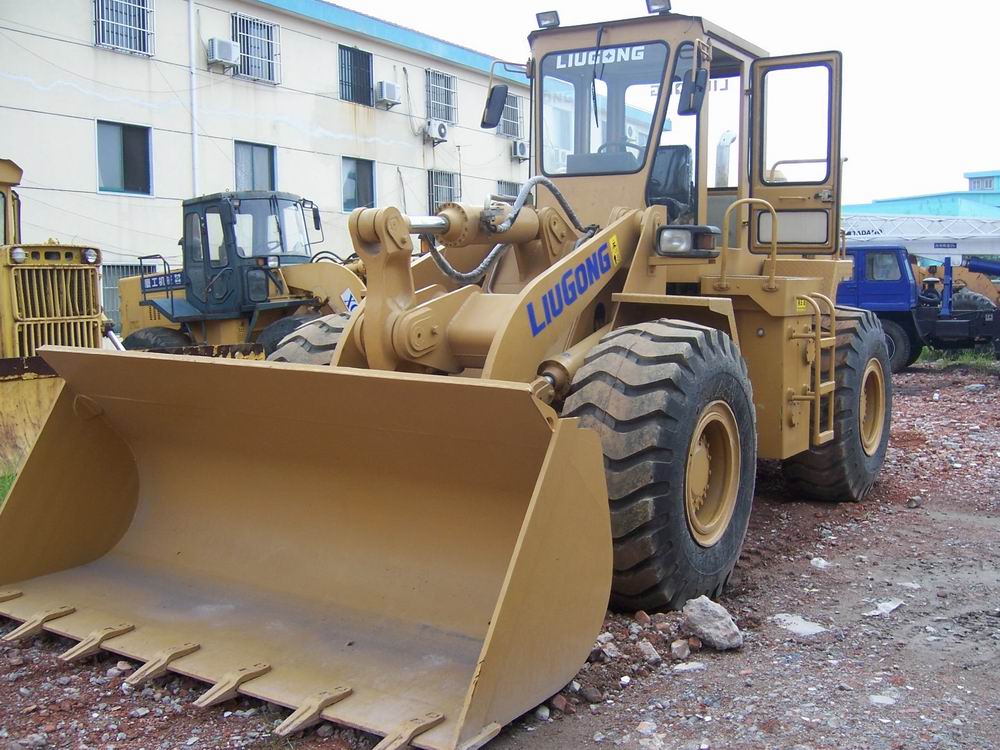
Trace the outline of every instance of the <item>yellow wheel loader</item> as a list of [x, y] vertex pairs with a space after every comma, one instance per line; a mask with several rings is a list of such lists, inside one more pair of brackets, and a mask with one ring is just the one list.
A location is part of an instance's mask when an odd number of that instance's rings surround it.
[[[76, 639], [66, 661], [104, 649], [142, 662], [131, 684], [173, 671], [211, 683], [197, 704], [207, 706], [243, 693], [291, 708], [277, 734], [292, 734], [323, 718], [385, 735], [378, 748], [475, 749], [572, 679], [600, 631], [607, 606], [666, 608], [722, 590], [739, 555], [749, 517], [758, 457], [783, 461], [793, 496], [857, 502], [870, 490], [884, 461], [892, 394], [885, 343], [877, 318], [830, 302], [851, 267], [838, 246], [841, 59], [838, 52], [777, 58], [701, 18], [666, 14], [562, 29], [552, 24], [530, 36], [535, 172], [513, 203], [445, 204], [435, 216], [409, 216], [392, 207], [355, 210], [348, 225], [367, 276], [367, 295], [352, 315], [318, 318], [293, 331], [268, 363], [47, 349], [43, 356], [67, 382], [0, 517], [0, 613], [19, 622], [9, 640], [46, 630]], [[483, 126], [496, 126], [508, 92], [492, 87]], [[414, 236], [430, 251], [413, 263]]]
[[203, 196], [183, 201], [182, 268], [174, 268], [162, 254], [139, 257], [143, 274], [120, 280], [123, 346], [127, 349], [234, 356], [251, 353], [254, 344], [269, 355], [279, 341], [301, 324], [322, 315], [353, 310], [364, 293], [364, 285], [348, 264], [339, 263], [331, 252], [314, 253], [307, 217], [309, 213], [314, 232], [322, 232], [319, 210], [314, 203], [289, 193], [269, 191], [246, 191]]
[[86, 246], [22, 243], [20, 229], [20, 200], [14, 188], [20, 183], [24, 171], [11, 160], [0, 159], [0, 475], [13, 473], [29, 450], [57, 395], [61, 384], [51, 367], [35, 354], [40, 346], [52, 344], [100, 348], [105, 324], [101, 312], [99, 278], [100, 251]]

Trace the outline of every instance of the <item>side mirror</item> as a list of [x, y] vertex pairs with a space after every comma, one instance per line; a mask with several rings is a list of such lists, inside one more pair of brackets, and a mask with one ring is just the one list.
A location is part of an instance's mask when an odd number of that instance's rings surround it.
[[483, 114], [481, 123], [481, 127], [485, 129], [491, 129], [498, 126], [502, 118], [508, 95], [508, 86], [505, 84], [495, 84], [490, 88]]
[[700, 68], [696, 71], [687, 71], [684, 75], [678, 105], [678, 115], [684, 116], [697, 114], [700, 110], [708, 87], [709, 72], [707, 68]]
[[319, 207], [314, 204], [312, 206], [312, 213], [314, 228], [318, 231], [322, 231], [322, 225]]

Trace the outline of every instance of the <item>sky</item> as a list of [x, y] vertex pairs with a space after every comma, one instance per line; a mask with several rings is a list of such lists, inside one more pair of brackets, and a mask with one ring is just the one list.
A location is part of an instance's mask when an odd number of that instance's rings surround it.
[[[673, 12], [702, 16], [776, 55], [836, 49], [844, 54], [843, 154], [848, 160], [844, 167], [843, 202], [860, 203], [874, 199], [968, 189], [962, 172], [1000, 169], [1000, 87], [997, 83], [1000, 60], [1000, 4], [992, 0], [953, 0], [936, 4], [922, 0], [845, 0], [823, 3], [812, 0], [673, 0]], [[371, 14], [502, 58], [521, 62], [529, 56], [526, 36], [535, 26], [535, 12], [558, 9], [563, 26], [646, 15], [645, 0], [508, 0], [488, 4], [480, 0], [437, 0], [412, 4], [382, 0], [337, 0], [338, 4]]]

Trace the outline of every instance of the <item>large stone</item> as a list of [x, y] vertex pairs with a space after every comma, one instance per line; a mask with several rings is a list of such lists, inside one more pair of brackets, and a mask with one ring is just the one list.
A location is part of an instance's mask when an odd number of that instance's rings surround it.
[[719, 650], [736, 649], [743, 645], [743, 636], [730, 614], [723, 606], [703, 595], [695, 599], [688, 600], [682, 609], [683, 618], [682, 627], [686, 633], [696, 636], [706, 645]]
[[638, 643], [639, 650], [642, 655], [645, 662], [651, 665], [656, 665], [662, 663], [662, 658], [656, 648], [647, 640], [643, 640]]

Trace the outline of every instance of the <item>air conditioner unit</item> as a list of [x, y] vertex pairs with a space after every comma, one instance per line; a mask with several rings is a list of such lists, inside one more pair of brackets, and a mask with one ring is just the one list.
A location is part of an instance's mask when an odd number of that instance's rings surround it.
[[425, 121], [424, 131], [424, 135], [426, 139], [431, 141], [435, 146], [439, 143], [447, 141], [449, 136], [449, 124], [443, 121], [434, 119], [429, 119]]
[[389, 81], [379, 81], [376, 83], [375, 96], [375, 104], [383, 106], [388, 109], [401, 103], [399, 87], [395, 82]]
[[511, 154], [512, 160], [520, 162], [528, 160], [530, 151], [528, 142], [519, 140], [515, 140], [511, 142]]
[[220, 38], [210, 38], [208, 41], [208, 65], [220, 64], [228, 68], [234, 68], [239, 66], [241, 50], [238, 43], [231, 40]]
[[635, 126], [631, 124], [626, 124], [626, 137], [628, 141], [633, 142], [637, 142], [636, 134], [637, 132]]

